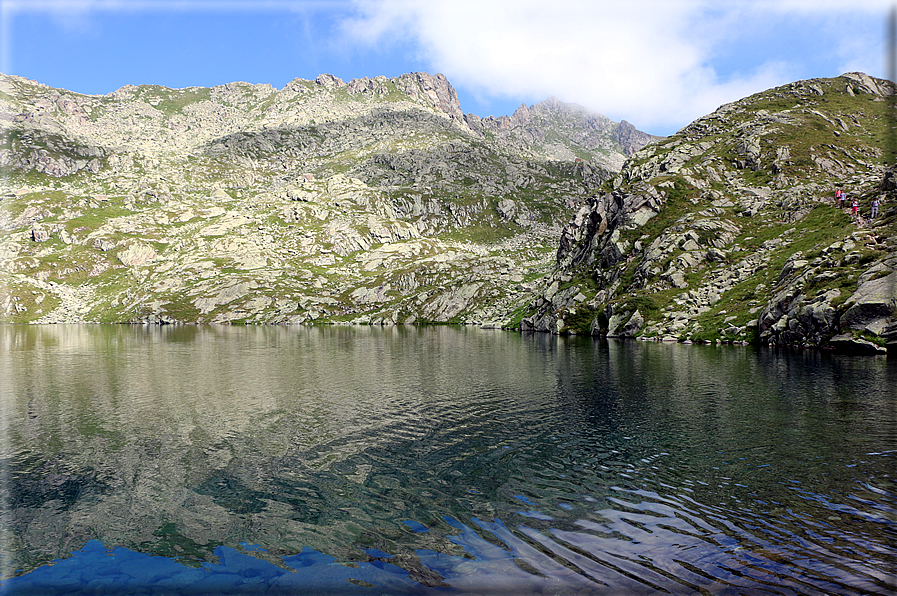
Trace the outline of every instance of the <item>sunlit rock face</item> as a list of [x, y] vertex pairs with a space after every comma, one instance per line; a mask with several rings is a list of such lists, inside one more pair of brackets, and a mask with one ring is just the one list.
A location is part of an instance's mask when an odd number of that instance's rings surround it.
[[456, 322], [501, 326], [515, 324], [551, 268], [561, 225], [621, 167], [626, 155], [653, 139], [631, 126], [553, 99], [519, 111], [510, 119], [463, 114], [455, 90], [443, 75], [412, 73], [393, 78], [379, 76], [345, 82], [332, 75], [293, 80], [282, 89], [237, 82], [210, 88], [169, 89], [156, 86], [127, 86], [105, 96], [88, 96], [0, 74], [0, 123], [4, 136], [0, 159], [5, 174], [0, 205], [0, 271], [3, 275], [0, 320], [19, 322], [193, 322], [293, 324], [316, 321], [369, 323]]

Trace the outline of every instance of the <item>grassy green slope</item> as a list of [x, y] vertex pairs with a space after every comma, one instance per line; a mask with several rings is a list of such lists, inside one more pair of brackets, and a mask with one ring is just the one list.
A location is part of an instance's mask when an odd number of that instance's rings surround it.
[[[638, 203], [637, 197], [659, 196], [657, 210], [642, 209], [641, 214], [654, 215], [646, 222], [620, 216], [604, 234], [590, 235], [579, 244], [580, 258], [565, 260], [555, 276], [561, 288], [575, 287], [588, 298], [573, 304], [543, 299], [533, 310], [536, 317], [554, 312], [568, 331], [583, 333], [598, 330], [614, 333], [637, 310], [646, 321], [637, 332], [639, 336], [694, 341], [758, 341], [763, 313], [781, 302], [780, 292], [789, 291], [808, 304], [828, 294], [825, 303], [841, 314], [864, 273], [873, 264], [891, 261], [897, 242], [897, 214], [893, 195], [882, 189], [889, 104], [881, 94], [867, 91], [855, 78], [841, 78], [800, 82], [763, 92], [727, 106], [683, 129], [680, 133], [643, 150], [627, 163], [620, 176], [603, 190], [620, 202]], [[860, 202], [859, 218], [834, 205], [833, 194], [839, 185]], [[883, 199], [881, 217], [869, 220], [872, 198]], [[595, 248], [583, 251], [583, 242]], [[818, 344], [829, 337], [815, 337]]]

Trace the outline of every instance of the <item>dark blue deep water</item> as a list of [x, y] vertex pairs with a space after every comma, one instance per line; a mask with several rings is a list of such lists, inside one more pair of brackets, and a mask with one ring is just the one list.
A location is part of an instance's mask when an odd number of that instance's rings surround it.
[[594, 340], [448, 327], [415, 328], [323, 327], [306, 328], [92, 326], [0, 326], [0, 515], [0, 594], [893, 594], [897, 589], [897, 361], [883, 357], [851, 357], [815, 352]]

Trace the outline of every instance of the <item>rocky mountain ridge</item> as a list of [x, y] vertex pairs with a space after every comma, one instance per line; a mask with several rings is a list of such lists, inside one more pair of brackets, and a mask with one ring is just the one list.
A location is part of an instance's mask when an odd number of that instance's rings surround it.
[[[690, 342], [753, 342], [784, 346], [825, 347], [868, 353], [883, 352], [897, 340], [897, 208], [893, 172], [883, 165], [894, 114], [894, 83], [851, 72], [838, 78], [800, 81], [729, 104], [687, 126], [676, 135], [643, 148], [632, 157], [602, 193], [590, 198], [563, 230], [554, 271], [542, 296], [530, 306], [534, 312], [522, 321], [523, 329]], [[835, 204], [834, 193], [839, 186], [847, 192], [847, 206]], [[872, 200], [880, 201], [878, 217], [872, 218]], [[853, 199], [858, 201], [858, 214], [850, 212]]]
[[[189, 322], [295, 324], [315, 321], [384, 324], [446, 322], [669, 341], [745, 343], [830, 348], [869, 353], [883, 352], [897, 340], [897, 195], [887, 150], [894, 110], [894, 84], [858, 73], [791, 83], [721, 107], [667, 139], [657, 139], [554, 99], [521, 109], [506, 118], [464, 116], [445, 77], [416, 74], [344, 82], [327, 74], [283, 88], [235, 83], [211, 89], [170, 90], [153, 86], [127, 87], [105, 97], [80, 96], [13, 77], [0, 78], [0, 124], [4, 129], [0, 257], [0, 317], [9, 322]], [[832, 201], [839, 185], [860, 204], [857, 216]], [[881, 202], [877, 218], [870, 215], [873, 198]]]
[[[15, 77], [0, 76], [0, 125], [3, 129], [0, 267], [3, 278], [0, 317], [13, 322], [190, 322], [297, 323], [319, 321], [367, 323], [456, 322], [501, 325], [515, 320], [551, 266], [557, 233], [569, 214], [615, 172], [602, 163], [581, 158], [552, 160], [516, 137], [504, 142], [490, 130], [490, 120], [462, 115], [456, 93], [444, 76], [414, 73], [392, 78], [357, 79], [346, 83], [328, 74], [311, 81], [296, 79], [279, 91], [268, 85], [233, 83], [212, 88], [168, 89], [156, 86], [128, 86], [106, 96], [85, 96]], [[568, 139], [540, 121], [542, 135]], [[591, 142], [597, 157], [612, 154], [603, 144]], [[583, 117], [582, 110], [572, 110], [569, 120]], [[555, 105], [553, 114], [565, 114], [565, 106]]]
[[[268, 84], [231, 83], [211, 88], [169, 89], [153, 85], [125, 86], [105, 96], [87, 96], [49, 87], [17, 77], [0, 76], [1, 121], [47, 136], [62, 135], [75, 155], [40, 155], [41, 145], [35, 145], [31, 154], [16, 145], [8, 149], [0, 165], [17, 170], [30, 168], [55, 176], [72, 175], [87, 166], [95, 174], [99, 159], [117, 154], [141, 153], [149, 157], [182, 151], [238, 133], [291, 129], [342, 122], [368, 112], [373, 119], [385, 115], [369, 109], [372, 104], [395, 109], [399, 103], [404, 111], [413, 106], [449, 119], [457, 127], [480, 138], [486, 137], [535, 157], [573, 162], [578, 157], [619, 171], [626, 156], [655, 139], [624, 121], [616, 124], [604, 116], [552, 98], [528, 108], [524, 104], [510, 117], [485, 117], [462, 113], [456, 91], [442, 74], [412, 73], [393, 78], [382, 77], [355, 79], [347, 83], [332, 75], [322, 74], [313, 81], [296, 78], [279, 91]], [[26, 87], [22, 101], [8, 101], [16, 95]]]

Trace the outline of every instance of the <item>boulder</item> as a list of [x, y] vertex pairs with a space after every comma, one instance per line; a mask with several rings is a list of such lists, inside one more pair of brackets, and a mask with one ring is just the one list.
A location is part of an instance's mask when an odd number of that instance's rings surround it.
[[500, 216], [505, 220], [512, 220], [516, 214], [518, 209], [517, 204], [511, 199], [504, 198], [497, 204], [497, 210]]
[[330, 88], [343, 87], [345, 84], [342, 79], [331, 74], [324, 73], [317, 76], [315, 80], [315, 83], [326, 88]]
[[112, 241], [96, 238], [93, 243], [94, 247], [102, 251], [107, 252], [115, 248], [116, 244]]
[[607, 337], [615, 338], [622, 335], [617, 331], [623, 324], [627, 320], [628, 312], [624, 312], [618, 313], [611, 314], [608, 318], [608, 324]]
[[131, 266], [136, 266], [156, 259], [157, 253], [153, 247], [149, 245], [141, 243], [135, 243], [118, 253], [118, 258], [124, 265]]
[[847, 309], [841, 316], [841, 322], [842, 328], [861, 329], [873, 322], [882, 319], [886, 319], [897, 316], [897, 272], [892, 272], [886, 276], [864, 282], [859, 286], [857, 290], [846, 302]]
[[888, 352], [897, 352], [897, 321], [895, 321], [882, 331], [881, 336], [885, 339]]
[[619, 334], [620, 337], [627, 337], [631, 338], [635, 337], [644, 325], [645, 322], [643, 317], [637, 309], [624, 326], [620, 329]]
[[859, 355], [864, 354], [884, 354], [888, 351], [883, 347], [864, 339], [855, 337], [852, 334], [847, 333], [834, 336], [829, 343], [836, 351], [843, 353], [855, 354]]

